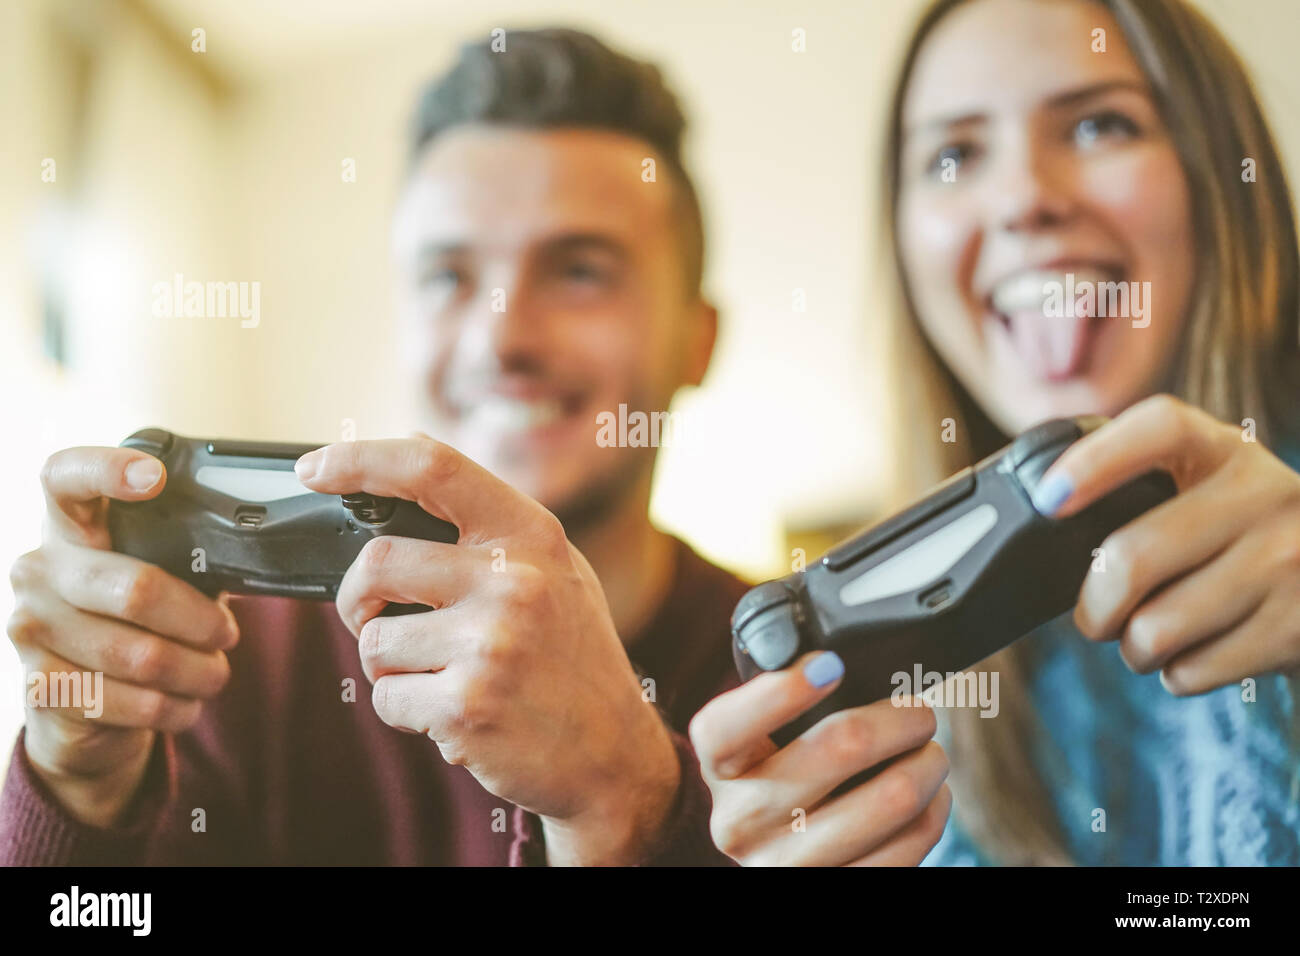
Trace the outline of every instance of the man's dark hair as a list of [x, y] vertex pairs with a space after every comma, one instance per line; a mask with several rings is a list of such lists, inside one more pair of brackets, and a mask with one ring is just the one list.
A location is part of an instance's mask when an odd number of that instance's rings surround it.
[[410, 160], [413, 164], [434, 139], [453, 127], [474, 122], [532, 128], [580, 127], [608, 130], [632, 136], [650, 145], [676, 178], [675, 214], [682, 247], [687, 292], [699, 293], [703, 269], [703, 230], [698, 198], [681, 159], [681, 142], [687, 120], [656, 66], [613, 51], [594, 36], [572, 29], [506, 31], [504, 51], [493, 52], [491, 38], [463, 45], [453, 66], [425, 88], [418, 100], [411, 136]]

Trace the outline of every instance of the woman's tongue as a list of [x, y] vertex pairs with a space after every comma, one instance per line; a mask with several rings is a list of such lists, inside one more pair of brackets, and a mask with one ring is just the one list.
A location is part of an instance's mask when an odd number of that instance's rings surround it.
[[[1106, 281], [1110, 276], [1093, 270], [1075, 272], [1072, 277], [1076, 300], [1072, 308], [1064, 308], [1064, 291], [1070, 287], [1064, 272], [1034, 270], [1004, 281], [993, 292], [992, 303], [996, 312], [1005, 323], [1015, 351], [1030, 374], [1039, 379], [1057, 381], [1079, 374], [1085, 364], [1096, 331], [1095, 308], [1085, 313], [1080, 311], [1079, 283]], [[1059, 291], [1050, 301], [1048, 289], [1055, 287]], [[1058, 307], [1048, 308], [1052, 302]]]
[[1025, 311], [1007, 315], [1009, 330], [1015, 350], [1030, 373], [1037, 378], [1055, 381], [1071, 377], [1082, 369], [1091, 338], [1092, 319], [1088, 316], [1058, 317], [1046, 317], [1040, 312]]

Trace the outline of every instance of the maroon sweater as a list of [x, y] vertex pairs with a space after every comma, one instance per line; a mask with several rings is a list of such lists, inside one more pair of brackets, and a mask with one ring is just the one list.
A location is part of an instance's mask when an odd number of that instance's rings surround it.
[[[331, 605], [272, 598], [237, 598], [231, 602], [241, 627], [241, 642], [228, 654], [233, 675], [221, 695], [207, 704], [199, 724], [183, 734], [161, 734], [140, 794], [119, 826], [102, 829], [81, 824], [61, 809], [31, 770], [20, 733], [0, 798], [0, 865], [340, 864], [525, 865], [546, 863], [540, 820], [485, 791], [465, 768], [447, 765], [430, 739], [389, 728], [374, 713], [355, 642]], [[638, 673], [654, 679], [658, 707], [672, 731], [682, 765], [682, 785], [663, 838], [645, 863], [662, 865], [727, 864], [709, 838], [710, 797], [684, 733], [691, 717], [705, 702], [737, 683], [730, 653], [728, 616], [746, 585], [679, 543], [672, 591], [646, 629], [628, 648]], [[355, 681], [355, 702], [344, 701], [343, 679]]]

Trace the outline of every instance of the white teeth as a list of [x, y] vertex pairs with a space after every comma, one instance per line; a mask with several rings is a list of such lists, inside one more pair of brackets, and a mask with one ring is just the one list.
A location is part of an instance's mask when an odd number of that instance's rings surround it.
[[991, 292], [991, 299], [993, 308], [1004, 315], [1042, 310], [1051, 289], [1060, 289], [1059, 295], [1070, 286], [1066, 276], [1073, 276], [1073, 285], [1076, 289], [1084, 282], [1092, 283], [1113, 281], [1115, 275], [1107, 270], [1085, 268], [1068, 272], [1055, 270], [1029, 270], [1017, 273], [998, 283]]
[[557, 399], [527, 401], [494, 395], [486, 397], [475, 405], [470, 414], [474, 426], [495, 431], [524, 431], [545, 426], [559, 420], [563, 414], [563, 404]]

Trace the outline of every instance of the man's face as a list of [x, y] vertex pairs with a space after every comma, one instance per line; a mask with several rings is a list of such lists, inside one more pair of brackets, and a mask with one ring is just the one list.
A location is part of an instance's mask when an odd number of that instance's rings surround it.
[[711, 312], [685, 289], [670, 173], [644, 183], [641, 165], [652, 149], [639, 140], [613, 132], [578, 129], [534, 130], [470, 124], [446, 132], [430, 145], [416, 167], [398, 205], [395, 228], [404, 357], [420, 377], [430, 431], [563, 517], [582, 512], [596, 499], [620, 498], [650, 473], [654, 449], [600, 447], [596, 440], [600, 412], [664, 410], [678, 386], [702, 376], [712, 341]]

